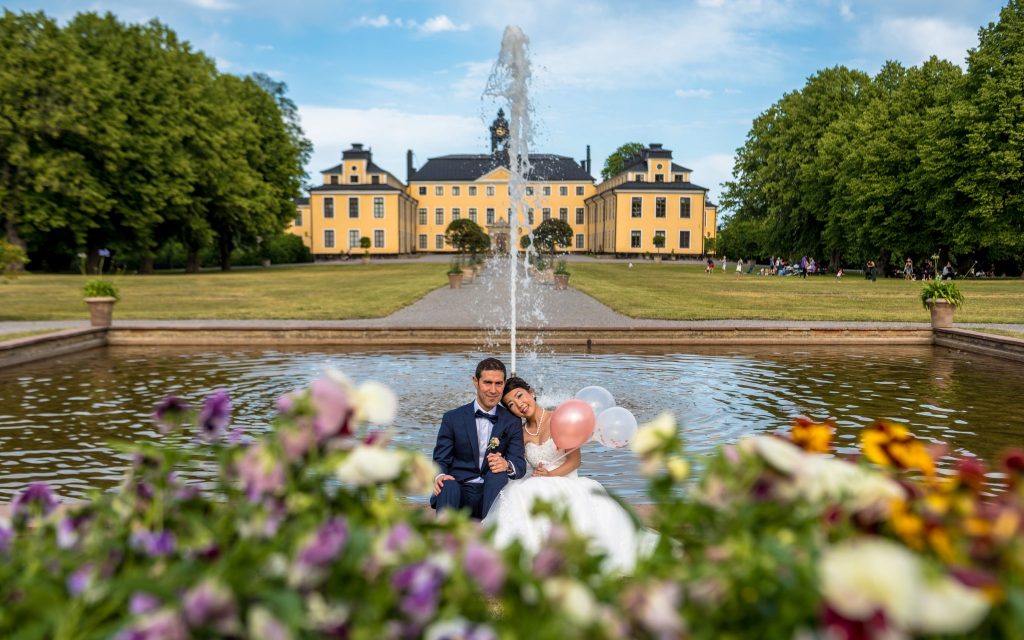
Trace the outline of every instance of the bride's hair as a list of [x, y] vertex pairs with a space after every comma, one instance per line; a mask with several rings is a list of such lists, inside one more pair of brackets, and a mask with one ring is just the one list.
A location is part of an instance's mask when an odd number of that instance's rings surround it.
[[516, 376], [512, 376], [506, 380], [503, 390], [501, 404], [507, 409], [509, 409], [508, 403], [505, 402], [504, 397], [509, 393], [517, 389], [523, 389], [528, 392], [533, 392], [533, 390], [527, 382], [521, 378]]

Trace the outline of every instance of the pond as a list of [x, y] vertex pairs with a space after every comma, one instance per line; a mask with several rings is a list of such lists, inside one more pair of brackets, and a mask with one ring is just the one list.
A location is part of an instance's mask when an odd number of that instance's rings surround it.
[[[992, 461], [1003, 448], [1024, 443], [1024, 378], [1018, 363], [926, 346], [774, 347], [736, 347], [537, 352], [520, 357], [518, 371], [540, 391], [541, 403], [551, 408], [588, 384], [604, 386], [643, 423], [666, 409], [678, 417], [689, 452], [700, 455], [746, 434], [783, 429], [796, 414], [837, 419], [839, 452], [854, 452], [858, 429], [879, 417], [905, 422], [919, 436]], [[30, 481], [50, 481], [64, 498], [83, 498], [90, 489], [114, 487], [125, 467], [124, 457], [110, 449], [110, 440], [159, 439], [148, 418], [156, 401], [170, 393], [196, 403], [215, 389], [226, 388], [234, 401], [234, 422], [255, 433], [266, 428], [277, 396], [306, 384], [329, 366], [343, 371], [357, 380], [375, 379], [390, 385], [401, 398], [394, 440], [429, 454], [443, 412], [472, 400], [471, 376], [476, 362], [487, 354], [475, 351], [357, 349], [340, 347], [306, 348], [252, 348], [115, 347], [94, 350], [0, 371], [0, 502], [8, 501]], [[629, 450], [608, 450], [593, 442], [584, 448], [582, 471], [628, 499], [641, 500], [644, 483]]]

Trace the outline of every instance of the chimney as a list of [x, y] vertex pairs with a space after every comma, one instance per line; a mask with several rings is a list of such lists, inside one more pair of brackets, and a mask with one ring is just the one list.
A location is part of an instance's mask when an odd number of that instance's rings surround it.
[[663, 146], [663, 144], [659, 143], [650, 143], [649, 145], [650, 149], [655, 150], [661, 150]]
[[412, 179], [415, 173], [413, 162], [413, 152], [410, 148], [407, 151], [407, 178], [406, 183], [408, 184]]
[[587, 161], [584, 159], [582, 159], [578, 162], [580, 163], [580, 167], [583, 171], [587, 171]]
[[352, 150], [359, 151], [361, 151], [363, 147], [363, 143], [352, 143]]
[[591, 154], [590, 145], [586, 145], [586, 172], [592, 175]]

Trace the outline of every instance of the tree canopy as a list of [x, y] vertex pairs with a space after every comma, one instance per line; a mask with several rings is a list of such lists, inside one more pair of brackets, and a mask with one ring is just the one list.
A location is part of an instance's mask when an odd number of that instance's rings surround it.
[[1009, 0], [997, 22], [980, 29], [978, 47], [969, 51], [966, 71], [936, 56], [913, 68], [889, 61], [874, 77], [843, 67], [828, 68], [812, 75], [801, 89], [786, 94], [754, 120], [743, 146], [737, 150], [732, 180], [726, 184], [720, 203], [729, 216], [722, 227], [720, 252], [755, 257], [815, 255], [833, 267], [875, 259], [884, 268], [892, 260], [908, 256], [917, 261], [935, 256], [999, 264], [999, 271], [1019, 271], [1024, 255], [1024, 132], [1024, 10], [1019, 0]]
[[606, 158], [601, 174], [603, 180], [610, 179], [622, 171], [625, 167], [625, 162], [631, 158], [639, 155], [645, 147], [642, 143], [636, 142], [629, 142], [621, 145]]
[[95, 269], [100, 248], [110, 248], [121, 263], [132, 261], [145, 271], [150, 269], [159, 246], [168, 241], [180, 242], [190, 254], [189, 267], [197, 270], [199, 251], [216, 247], [224, 269], [235, 246], [250, 246], [282, 232], [294, 214], [294, 198], [299, 195], [311, 147], [299, 127], [295, 105], [286, 97], [286, 87], [259, 73], [245, 78], [219, 73], [212, 61], [159, 22], [126, 25], [111, 14], [80, 13], [62, 27], [43, 13], [16, 13], [5, 10], [0, 18], [0, 206], [7, 241], [26, 250], [39, 266], [66, 267], [78, 252], [87, 252], [90, 269]]

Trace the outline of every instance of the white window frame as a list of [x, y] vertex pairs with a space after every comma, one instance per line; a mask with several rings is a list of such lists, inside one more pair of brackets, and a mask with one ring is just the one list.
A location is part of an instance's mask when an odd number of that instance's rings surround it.
[[335, 231], [332, 229], [325, 229], [323, 232], [323, 244], [326, 249], [331, 249], [335, 248]]
[[[690, 249], [692, 242], [692, 235], [690, 230], [679, 230], [680, 235], [679, 242], [679, 249]], [[687, 234], [687, 242], [685, 246], [683, 245], [682, 240], [682, 234]]]
[[486, 196], [493, 197], [495, 194], [495, 187], [492, 185], [490, 185], [486, 187]]
[[360, 241], [361, 237], [358, 229], [350, 229], [348, 236], [348, 248], [353, 249], [360, 248]]
[[419, 234], [418, 239], [419, 240], [418, 245], [419, 250], [426, 250], [428, 243], [428, 234]]
[[373, 214], [374, 218], [383, 219], [385, 216], [385, 211], [384, 209], [385, 205], [383, 196], [375, 196], [373, 199]]
[[442, 185], [436, 185], [435, 188], [435, 196], [444, 196], [444, 186]]
[[444, 234], [435, 234], [435, 250], [444, 250]]
[[[630, 235], [631, 242], [630, 247], [632, 249], [642, 249], [642, 230], [633, 229], [635, 230], [631, 230]], [[636, 240], [639, 246], [634, 246], [634, 240]]]
[[[373, 229], [373, 247], [379, 249], [385, 248], [386, 244], [386, 233], [384, 229]], [[379, 243], [378, 240], [378, 234], [379, 236]]]
[[444, 225], [444, 221], [445, 215], [443, 207], [436, 207], [435, 210], [435, 225]]

